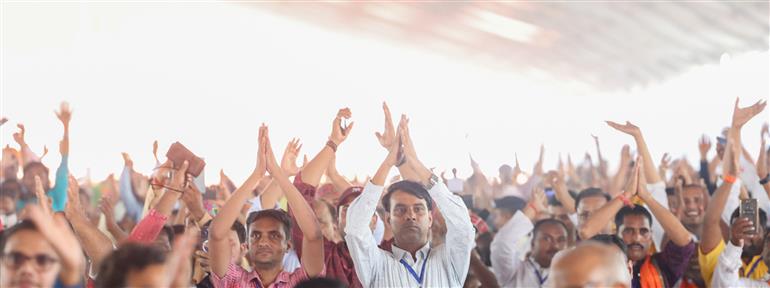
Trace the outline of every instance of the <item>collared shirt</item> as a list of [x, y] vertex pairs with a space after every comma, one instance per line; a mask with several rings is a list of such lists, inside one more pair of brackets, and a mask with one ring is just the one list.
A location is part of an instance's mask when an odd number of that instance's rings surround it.
[[[741, 271], [745, 266], [741, 259], [742, 247], [736, 246], [729, 242], [720, 253], [718, 259], [711, 283], [711, 287], [769, 287], [768, 282], [770, 279], [769, 275], [766, 273], [760, 278], [756, 280], [751, 278], [744, 277], [741, 275]], [[742, 274], [748, 274], [746, 271]]]
[[[475, 245], [475, 235], [468, 211], [461, 198], [452, 194], [443, 183], [438, 183], [428, 191], [446, 221], [447, 230], [445, 243], [436, 247], [430, 247], [428, 243], [415, 255], [417, 259], [412, 259], [411, 255], [394, 245], [391, 253], [378, 248], [377, 243], [369, 227], [369, 223], [378, 203], [383, 187], [368, 182], [361, 195], [351, 203], [347, 211], [346, 240], [358, 277], [364, 287], [462, 287], [468, 272], [471, 251]], [[409, 265], [418, 277], [423, 274], [422, 283], [419, 283], [405, 265]], [[425, 272], [421, 273], [423, 265]], [[406, 264], [401, 263], [402, 258]]]
[[128, 238], [129, 241], [133, 241], [141, 243], [150, 243], [154, 241], [162, 230], [163, 227], [167, 221], [168, 217], [164, 215], [159, 213], [153, 208], [148, 215], [140, 221], [132, 231]]
[[[699, 262], [701, 269], [702, 276], [707, 285], [712, 288], [712, 278], [715, 273], [716, 268], [722, 253], [727, 247], [724, 241], [720, 239], [720, 241], [716, 248], [705, 255], [702, 250], [698, 249]], [[747, 265], [741, 261], [742, 271], [741, 277], [757, 280], [762, 280], [769, 270], [765, 263], [761, 260], [761, 256], [755, 256]]]
[[504, 225], [500, 229], [491, 243], [491, 256], [492, 268], [499, 284], [502, 287], [542, 287], [548, 277], [549, 272], [547, 268], [543, 268], [530, 258], [526, 257], [528, 244], [523, 247], [516, 245], [531, 232], [534, 226], [531, 220], [525, 215], [521, 211], [517, 211], [511, 219]]
[[[245, 288], [249, 287], [270, 288], [288, 288], [296, 286], [301, 281], [308, 279], [308, 276], [303, 268], [298, 268], [290, 273], [282, 270], [277, 276], [273, 283], [268, 286], [265, 286], [256, 271], [248, 271], [238, 265], [230, 263], [226, 273], [223, 277], [219, 277], [214, 273], [210, 273], [210, 278], [211, 282], [215, 288]], [[319, 277], [324, 275], [322, 271]]]

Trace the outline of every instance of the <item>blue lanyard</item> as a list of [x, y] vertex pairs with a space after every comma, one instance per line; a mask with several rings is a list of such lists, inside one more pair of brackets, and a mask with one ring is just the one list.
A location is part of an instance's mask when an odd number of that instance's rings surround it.
[[423, 278], [425, 270], [425, 268], [428, 258], [430, 251], [429, 249], [428, 252], [423, 260], [423, 262], [419, 276], [416, 273], [413, 269], [404, 259], [400, 259], [400, 263], [406, 268], [417, 282], [422, 286]]
[[543, 285], [548, 278], [548, 276], [546, 276], [543, 278], [538, 270], [532, 261], [530, 260], [529, 262], [532, 264], [534, 272], [536, 275], [541, 286]]

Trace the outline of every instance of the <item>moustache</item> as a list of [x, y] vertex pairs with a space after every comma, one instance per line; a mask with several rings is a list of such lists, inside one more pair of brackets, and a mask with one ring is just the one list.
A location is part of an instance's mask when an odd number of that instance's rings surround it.
[[629, 250], [635, 247], [641, 249], [639, 250], [644, 250], [644, 246], [638, 243], [634, 243], [627, 245], [627, 247]]

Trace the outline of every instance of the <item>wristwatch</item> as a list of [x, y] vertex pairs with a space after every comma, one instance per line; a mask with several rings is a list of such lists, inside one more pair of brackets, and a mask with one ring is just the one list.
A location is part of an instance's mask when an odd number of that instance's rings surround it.
[[434, 186], [435, 184], [439, 182], [439, 177], [437, 176], [433, 173], [431, 173], [431, 175], [428, 181], [428, 183], [425, 187], [426, 190], [431, 190]]

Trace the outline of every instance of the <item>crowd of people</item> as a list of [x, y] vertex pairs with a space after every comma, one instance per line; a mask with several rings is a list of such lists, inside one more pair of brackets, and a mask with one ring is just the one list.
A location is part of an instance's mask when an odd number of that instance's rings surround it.
[[[410, 135], [409, 118], [404, 115], [395, 124], [387, 105], [383, 102], [384, 128], [375, 135], [387, 155], [384, 159], [358, 159], [372, 163], [373, 171], [355, 171], [369, 176], [365, 181], [349, 180], [335, 166], [335, 156], [353, 130], [351, 109], [340, 109], [333, 121], [330, 136], [316, 155], [299, 166], [300, 140], [291, 140], [278, 160], [267, 125], [259, 126], [253, 172], [238, 187], [221, 171], [219, 183], [201, 183], [199, 163], [159, 158], [154, 142], [155, 169], [137, 172], [129, 155], [123, 153], [123, 172], [99, 182], [79, 181], [68, 170], [70, 107], [64, 102], [55, 114], [64, 129], [59, 151], [62, 159], [53, 176], [40, 159], [25, 141], [25, 128], [21, 123], [13, 137], [18, 147], [5, 146], [2, 154], [0, 206], [0, 287], [646, 287], [770, 287], [770, 238], [767, 231], [767, 212], [770, 208], [768, 125], [763, 125], [759, 155], [749, 153], [741, 143], [742, 127], [766, 108], [765, 100], [742, 108], [736, 99], [731, 121], [714, 142], [705, 136], [698, 141], [700, 163], [665, 156], [656, 163], [639, 126], [606, 121], [610, 127], [633, 138], [636, 156], [628, 145], [620, 148], [620, 162], [611, 170], [595, 136], [596, 154], [582, 165], [560, 160], [555, 170], [543, 171], [544, 147], [533, 170], [525, 171], [518, 164], [501, 166], [496, 177], [485, 174], [471, 157], [472, 175], [466, 179], [430, 169], [421, 160]], [[399, 175], [388, 175], [395, 167]]]

